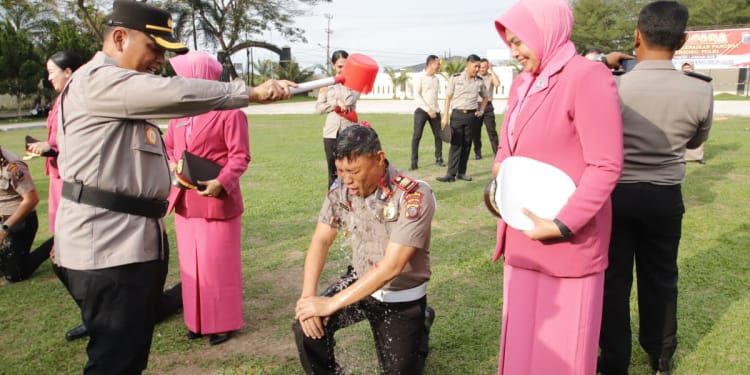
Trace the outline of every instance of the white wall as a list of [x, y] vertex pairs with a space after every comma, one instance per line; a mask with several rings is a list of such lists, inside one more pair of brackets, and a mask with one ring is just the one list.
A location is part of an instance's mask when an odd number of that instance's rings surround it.
[[[385, 73], [379, 73], [376, 78], [372, 91], [368, 94], [361, 97], [364, 99], [393, 99], [394, 95], [394, 88], [389, 75]], [[512, 82], [513, 76], [513, 68], [508, 66], [503, 66], [499, 67], [492, 67], [500, 80], [500, 86], [495, 88], [493, 99], [506, 99], [508, 96], [508, 90]], [[424, 72], [413, 72], [408, 74], [411, 78], [407, 84], [405, 92], [396, 87], [396, 98], [401, 99], [413, 99], [413, 80]], [[442, 74], [437, 74], [439, 81], [440, 79], [439, 99], [444, 99], [447, 80]]]

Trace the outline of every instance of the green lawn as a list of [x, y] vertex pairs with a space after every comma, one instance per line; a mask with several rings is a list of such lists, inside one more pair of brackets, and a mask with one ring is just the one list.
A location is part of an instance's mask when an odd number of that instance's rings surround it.
[[[252, 162], [242, 181], [245, 203], [243, 260], [245, 287], [245, 326], [236, 338], [218, 347], [210, 347], [205, 340], [187, 341], [181, 316], [173, 317], [156, 327], [148, 374], [301, 374], [290, 328], [294, 305], [300, 293], [304, 254], [325, 192], [326, 172], [321, 139], [322, 115], [288, 115], [284, 116], [254, 116], [250, 118]], [[750, 117], [716, 121], [706, 152], [707, 165], [689, 164], [684, 193], [687, 205], [680, 258], [679, 327], [675, 374], [750, 374], [750, 355], [748, 314], [750, 310], [750, 220]], [[438, 183], [434, 178], [446, 172], [433, 164], [431, 135], [427, 131], [422, 141], [421, 168], [413, 175], [432, 184], [439, 202], [434, 220], [431, 257], [433, 274], [428, 293], [429, 304], [436, 310], [426, 374], [493, 374], [496, 370], [502, 300], [502, 266], [490, 262], [495, 236], [495, 223], [482, 202], [483, 185], [490, 177], [491, 155], [485, 133], [484, 160], [469, 162], [468, 173], [476, 179], [472, 182]], [[80, 322], [77, 308], [47, 264], [43, 265], [28, 282], [0, 285], [0, 374], [79, 374], [85, 361], [86, 340], [65, 343], [62, 335]], [[339, 360], [350, 374], [374, 374], [376, 362], [368, 326], [362, 323], [337, 335]], [[378, 131], [391, 163], [408, 168], [412, 122], [410, 115], [365, 115]], [[336, 242], [324, 279], [330, 280], [346, 268], [347, 255]], [[0, 144], [21, 154], [24, 131], [0, 132]], [[40, 195], [45, 198], [48, 189], [41, 159], [30, 162]], [[645, 354], [635, 343], [631, 374], [648, 374]], [[40, 232], [37, 244], [47, 237], [46, 198], [39, 205]], [[176, 253], [173, 249], [168, 286], [179, 280]], [[46, 130], [38, 129], [27, 134], [43, 139]], [[171, 218], [165, 220], [171, 229]]]

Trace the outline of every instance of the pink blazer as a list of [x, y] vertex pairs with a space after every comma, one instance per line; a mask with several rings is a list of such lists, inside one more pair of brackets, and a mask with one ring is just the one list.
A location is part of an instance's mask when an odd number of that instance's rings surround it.
[[612, 214], [610, 196], [621, 174], [623, 162], [623, 135], [618, 93], [611, 73], [600, 63], [591, 62], [580, 56], [575, 56], [558, 72], [550, 76], [547, 85], [532, 85], [530, 93], [516, 119], [513, 144], [509, 142], [508, 129], [509, 115], [518, 104], [516, 92], [521, 76], [513, 83], [495, 163], [500, 163], [509, 156], [524, 156], [554, 165], [568, 174], [578, 187], [557, 216], [574, 234], [567, 240], [551, 242], [531, 240], [520, 231], [506, 225], [504, 221], [498, 219], [496, 248], [493, 258], [494, 262], [504, 253], [506, 263], [515, 267], [534, 270], [556, 277], [579, 277], [603, 271], [607, 266]]
[[[58, 128], [58, 123], [59, 103], [60, 97], [58, 96], [55, 100], [53, 105], [51, 108], [46, 121], [46, 125], [48, 132], [47, 141], [53, 151], [59, 152], [56, 140]], [[60, 177], [57, 161], [57, 157], [47, 157], [45, 160], [45, 173], [48, 177], [59, 179]]]
[[[198, 195], [195, 190], [186, 190], [173, 187], [169, 199], [169, 212], [174, 208], [176, 213], [185, 217], [216, 219], [229, 219], [242, 214], [244, 208], [239, 179], [246, 169], [250, 160], [247, 119], [245, 114], [239, 110], [214, 111], [196, 116], [170, 120], [165, 140], [169, 161], [177, 163], [185, 150], [224, 166], [217, 178], [223, 186], [223, 192], [217, 197], [205, 197]], [[190, 137], [186, 141], [188, 129], [190, 129]]]

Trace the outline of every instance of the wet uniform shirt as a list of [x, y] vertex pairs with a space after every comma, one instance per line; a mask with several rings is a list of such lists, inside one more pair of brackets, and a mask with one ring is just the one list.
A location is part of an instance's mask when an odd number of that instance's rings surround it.
[[13, 214], [22, 200], [22, 195], [35, 190], [35, 186], [30, 176], [27, 165], [18, 158], [18, 156], [8, 150], [2, 149], [1, 151], [3, 159], [0, 169], [0, 215], [8, 216]]
[[401, 273], [381, 289], [395, 291], [416, 287], [430, 279], [429, 250], [432, 218], [435, 208], [435, 200], [432, 190], [426, 183], [417, 181], [402, 175], [390, 164], [381, 183], [374, 193], [366, 197], [348, 195], [348, 189], [337, 180], [332, 185], [320, 211], [319, 222], [327, 224], [343, 233], [346, 238], [346, 244], [351, 247], [353, 266], [360, 277], [376, 266], [385, 254], [386, 246], [390, 242], [413, 247], [417, 249]]

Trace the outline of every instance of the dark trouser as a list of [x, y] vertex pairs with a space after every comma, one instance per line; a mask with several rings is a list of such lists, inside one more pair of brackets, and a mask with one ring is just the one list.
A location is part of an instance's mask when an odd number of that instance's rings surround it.
[[[182, 307], [181, 283], [179, 283], [168, 290], [164, 291], [159, 301], [155, 322], [158, 323], [170, 316], [178, 312]], [[69, 278], [69, 270], [52, 263], [51, 263], [53, 271], [71, 295], [80, 309], [84, 301], [75, 296], [71, 290]], [[52, 237], [39, 247], [49, 246], [51, 248], [55, 237]], [[169, 248], [166, 236], [165, 238], [165, 248]]]
[[31, 276], [34, 272], [45, 260], [49, 258], [50, 247], [46, 248], [42, 246], [34, 251], [30, 252], [38, 227], [38, 220], [36, 212], [32, 211], [22, 222], [15, 225], [7, 235], [6, 240], [11, 245], [7, 246], [5, 242], [0, 246], [0, 272], [9, 282], [16, 282], [24, 280]]
[[481, 120], [475, 115], [475, 111], [471, 111], [453, 110], [450, 119], [450, 125], [453, 131], [449, 153], [449, 158], [447, 174], [453, 176], [466, 174], [467, 164], [471, 146], [473, 130]]
[[147, 366], [154, 325], [167, 271], [168, 260], [164, 259], [94, 270], [66, 270], [69, 289], [74, 299], [81, 302], [81, 311], [82, 321], [88, 331], [90, 338], [87, 348], [88, 361], [84, 369], [84, 374], [140, 374]]
[[473, 134], [473, 142], [475, 154], [477, 156], [481, 156], [482, 142], [482, 137], [481, 128], [483, 122], [485, 126], [492, 148], [493, 155], [496, 154], [499, 143], [498, 134], [496, 128], [496, 123], [494, 109], [492, 102], [488, 102], [483, 115], [475, 130], [476, 130]]
[[424, 128], [426, 122], [429, 122], [434, 137], [435, 153], [435, 160], [439, 161], [443, 159], [442, 154], [442, 139], [440, 138], [441, 122], [441, 116], [439, 112], [435, 118], [430, 118], [428, 113], [418, 107], [414, 112], [414, 124], [412, 141], [411, 146], [412, 153], [411, 154], [411, 162], [415, 165], [418, 161], [418, 153], [420, 140], [421, 140]]
[[383, 303], [371, 297], [367, 298], [334, 313], [325, 328], [325, 336], [320, 339], [313, 339], [305, 336], [298, 321], [293, 324], [293, 329], [302, 367], [307, 374], [336, 374], [338, 366], [335, 359], [334, 350], [335, 342], [334, 335], [336, 331], [366, 319], [369, 321], [374, 338], [381, 374], [421, 375], [423, 361], [419, 357], [420, 348], [424, 335], [424, 328], [426, 297], [415, 301], [400, 303]]
[[609, 251], [609, 266], [605, 274], [605, 284], [603, 314], [600, 342], [601, 353], [600, 368], [604, 374], [627, 374], [631, 353], [630, 295], [633, 278], [633, 265], [635, 260], [637, 279], [640, 331], [638, 341], [654, 363], [660, 359], [670, 361], [677, 346], [676, 333], [677, 327], [676, 312], [678, 272], [677, 259], [684, 208], [680, 185], [662, 186], [645, 183], [619, 183], [612, 194], [613, 212], [612, 234]]
[[328, 184], [326, 190], [327, 190], [337, 177], [335, 163], [335, 153], [336, 139], [327, 138], [323, 138], [324, 149], [328, 170]]

